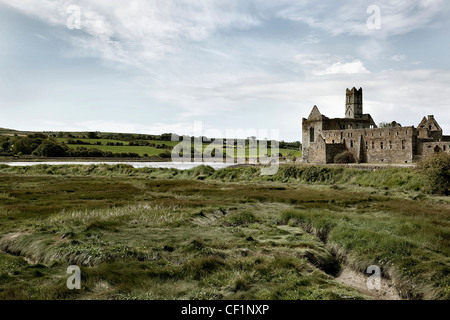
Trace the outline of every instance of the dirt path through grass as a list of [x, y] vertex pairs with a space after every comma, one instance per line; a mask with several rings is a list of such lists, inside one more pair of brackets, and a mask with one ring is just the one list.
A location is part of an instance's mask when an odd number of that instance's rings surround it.
[[370, 291], [367, 285], [368, 276], [354, 271], [347, 267], [343, 267], [341, 272], [339, 276], [335, 280], [340, 283], [344, 284], [357, 290], [361, 293], [372, 297], [378, 300], [403, 300], [397, 292], [390, 280], [383, 278], [381, 280], [380, 286], [380, 290], [372, 289]]

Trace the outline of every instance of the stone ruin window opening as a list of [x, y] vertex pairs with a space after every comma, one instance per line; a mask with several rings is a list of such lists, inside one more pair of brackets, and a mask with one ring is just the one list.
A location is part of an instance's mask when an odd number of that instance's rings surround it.
[[384, 146], [383, 142], [380, 142], [380, 147], [383, 151], [384, 148]]
[[314, 128], [310, 128], [310, 142], [312, 142], [313, 144], [314, 140]]

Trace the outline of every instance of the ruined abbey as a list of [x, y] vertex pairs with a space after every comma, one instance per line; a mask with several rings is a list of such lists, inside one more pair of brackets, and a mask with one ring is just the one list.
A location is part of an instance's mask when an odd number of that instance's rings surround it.
[[331, 119], [321, 114], [318, 108], [314, 106], [308, 118], [302, 118], [303, 161], [310, 163], [334, 163], [337, 155], [350, 152], [353, 157], [354, 162], [363, 163], [413, 163], [432, 153], [441, 152], [450, 152], [450, 136], [443, 136], [443, 131], [432, 114], [423, 118], [417, 128], [413, 126], [403, 127], [395, 121], [385, 127], [379, 128], [375, 123], [370, 114], [363, 114], [363, 94], [362, 89], [346, 89], [345, 117]]

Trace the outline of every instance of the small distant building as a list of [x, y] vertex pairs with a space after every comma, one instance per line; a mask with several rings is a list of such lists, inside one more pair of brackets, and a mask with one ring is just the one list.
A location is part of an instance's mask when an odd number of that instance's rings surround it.
[[323, 164], [334, 163], [335, 156], [348, 150], [353, 156], [355, 161], [359, 163], [413, 163], [432, 153], [443, 152], [450, 152], [450, 136], [444, 136], [442, 130], [432, 114], [423, 118], [417, 128], [413, 126], [405, 127], [394, 121], [387, 127], [378, 128], [370, 114], [363, 114], [363, 89], [346, 89], [345, 117], [331, 119], [321, 114], [317, 106], [314, 106], [308, 118], [302, 118], [302, 137], [303, 158], [304, 162]]

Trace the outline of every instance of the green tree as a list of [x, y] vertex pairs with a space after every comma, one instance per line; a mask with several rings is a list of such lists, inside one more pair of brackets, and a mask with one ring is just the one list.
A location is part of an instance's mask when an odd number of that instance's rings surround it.
[[44, 141], [33, 153], [33, 155], [45, 157], [62, 157], [66, 156], [68, 149], [66, 145], [58, 143], [58, 142], [52, 139], [50, 140], [51, 139]]
[[18, 154], [19, 152], [27, 155], [31, 154], [33, 150], [32, 145], [33, 140], [27, 137], [15, 137], [12, 144], [11, 150], [14, 154]]
[[89, 132], [87, 136], [89, 139], [99, 139], [98, 133], [96, 132]]
[[9, 151], [11, 145], [9, 139], [9, 137], [5, 136], [0, 136], [0, 149], [2, 149], [4, 151]]

